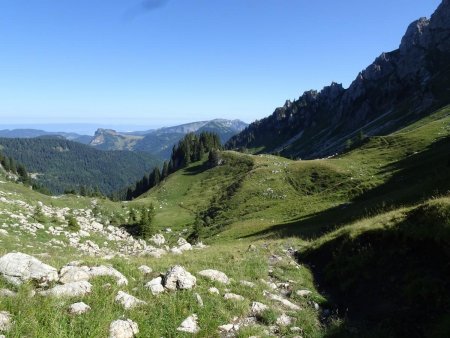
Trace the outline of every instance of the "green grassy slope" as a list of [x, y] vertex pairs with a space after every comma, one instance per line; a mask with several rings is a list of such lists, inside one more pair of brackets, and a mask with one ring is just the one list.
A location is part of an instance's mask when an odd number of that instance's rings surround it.
[[[125, 214], [128, 208], [152, 204], [156, 207], [155, 227], [159, 230], [171, 227], [170, 241], [190, 234], [198, 217], [208, 221], [201, 229], [201, 238], [211, 246], [203, 250], [157, 258], [129, 256], [110, 260], [82, 256], [74, 250], [46, 246], [51, 237], [40, 231], [35, 237], [12, 229], [6, 238], [1, 237], [0, 255], [14, 250], [40, 256], [44, 262], [59, 268], [68, 262], [77, 259], [90, 264], [111, 264], [130, 278], [130, 285], [122, 289], [146, 301], [150, 305], [126, 312], [113, 301], [119, 287], [103, 288], [108, 279], [94, 279], [94, 293], [84, 298], [58, 301], [39, 297], [27, 299], [28, 284], [20, 288], [17, 299], [0, 298], [0, 309], [13, 313], [16, 324], [8, 337], [50, 337], [106, 336], [109, 323], [122, 316], [138, 321], [141, 332], [140, 337], [177, 336], [176, 327], [190, 314], [198, 313], [201, 330], [199, 337], [218, 337], [217, 326], [231, 322], [234, 317], [245, 317], [253, 300], [268, 303], [272, 310], [264, 316], [264, 324], [272, 325], [276, 317], [286, 311], [261, 295], [268, 288], [260, 279], [291, 283], [292, 300], [304, 309], [288, 313], [303, 330], [303, 337], [448, 336], [450, 299], [448, 279], [450, 208], [450, 106], [389, 136], [370, 138], [360, 147], [338, 157], [311, 161], [294, 161], [270, 155], [255, 156], [231, 152], [222, 153], [223, 165], [211, 168], [201, 161], [171, 175], [159, 186], [132, 202], [116, 203], [105, 200], [97, 202], [104, 215]], [[234, 279], [227, 289], [246, 297], [244, 302], [228, 302], [207, 292], [210, 286], [218, 286], [222, 294], [225, 288], [199, 277], [196, 289], [205, 302], [205, 307], [198, 306], [193, 292], [168, 293], [156, 298], [144, 289], [144, 284], [174, 264], [181, 264], [194, 274], [203, 269], [217, 268]], [[92, 199], [70, 196], [52, 199], [0, 177], [0, 190], [4, 198], [24, 201], [32, 205], [40, 201], [49, 206], [92, 209]], [[65, 309], [72, 303], [82, 300], [92, 306], [93, 311], [82, 317], [69, 316]], [[255, 335], [266, 336], [267, 325], [241, 329], [240, 338]], [[150, 265], [155, 272], [144, 278], [136, 269], [142, 264]], [[21, 207], [0, 203], [0, 210], [19, 212]], [[0, 213], [0, 225], [14, 223], [5, 213]], [[298, 265], [286, 254], [291, 248], [297, 250]], [[312, 290], [310, 297], [300, 297], [294, 293], [301, 289]], [[257, 283], [253, 289], [238, 283], [242, 279]], [[296, 335], [285, 327], [278, 335], [289, 337]], [[106, 240], [92, 236], [91, 240], [101, 243]], [[0, 288], [12, 287], [1, 281]], [[314, 301], [321, 306], [316, 311]]]

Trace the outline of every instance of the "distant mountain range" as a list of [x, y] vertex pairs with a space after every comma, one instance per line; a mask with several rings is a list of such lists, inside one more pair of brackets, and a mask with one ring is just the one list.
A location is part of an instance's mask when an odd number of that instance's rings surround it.
[[155, 130], [123, 133], [108, 129], [98, 129], [93, 138], [89, 144], [97, 149], [106, 150], [128, 150], [144, 152], [163, 158], [168, 158], [174, 145], [188, 133], [192, 132], [196, 133], [200, 133], [204, 131], [213, 132], [219, 135], [223, 143], [227, 142], [230, 138], [243, 130], [248, 125], [240, 120], [236, 120], [214, 119], [216, 120], [195, 122], [176, 126], [162, 128]]
[[93, 136], [79, 134], [71, 132], [52, 132], [36, 129], [11, 129], [0, 130], [0, 137], [7, 138], [43, 138], [64, 139], [84, 144], [89, 145], [100, 150], [126, 150], [149, 153], [160, 158], [166, 158], [169, 156], [173, 146], [189, 132], [199, 133], [205, 131], [217, 133], [220, 137], [223, 143], [227, 142], [231, 137], [237, 134], [247, 127], [246, 123], [239, 120], [214, 119], [216, 120], [195, 122], [176, 126], [143, 131], [124, 132], [120, 132], [110, 129], [99, 128]]
[[344, 89], [341, 84], [334, 83], [320, 91], [313, 90], [306, 92], [297, 100], [287, 102], [270, 116], [251, 124], [241, 133], [231, 138], [227, 144], [228, 149], [245, 148], [255, 153], [270, 152], [298, 158], [315, 158], [327, 156], [344, 150], [347, 145], [358, 140], [361, 135], [385, 135], [421, 118], [436, 109], [450, 103], [450, 0], [444, 0], [430, 19], [421, 18], [410, 25], [398, 49], [388, 53], [383, 53], [368, 67], [360, 73], [348, 89]]

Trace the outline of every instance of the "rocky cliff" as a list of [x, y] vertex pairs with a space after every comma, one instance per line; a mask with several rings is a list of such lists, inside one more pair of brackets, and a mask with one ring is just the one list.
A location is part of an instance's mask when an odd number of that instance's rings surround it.
[[283, 107], [277, 108], [271, 116], [253, 123], [238, 135], [230, 139], [226, 146], [230, 148], [253, 148], [263, 152], [280, 152], [285, 155], [304, 158], [311, 158], [327, 156], [343, 150], [348, 140], [355, 140], [358, 134], [379, 135], [390, 133], [427, 114], [433, 109], [450, 103], [450, 0], [444, 0], [430, 19], [422, 18], [410, 24], [397, 50], [381, 54], [373, 63], [360, 73], [348, 88], [344, 89], [341, 84], [333, 83], [319, 91], [307, 91], [297, 100], [293, 102], [287, 101]]

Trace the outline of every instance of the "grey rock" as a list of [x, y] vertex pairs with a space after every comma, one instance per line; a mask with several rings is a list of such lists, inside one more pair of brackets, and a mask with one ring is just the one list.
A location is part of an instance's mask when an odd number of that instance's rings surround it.
[[63, 284], [64, 284], [81, 281], [87, 281], [90, 279], [91, 275], [88, 273], [89, 269], [88, 267], [68, 266], [66, 266], [61, 269], [59, 282]]
[[198, 273], [201, 276], [210, 279], [210, 280], [219, 282], [225, 284], [229, 284], [230, 281], [226, 274], [220, 271], [211, 269], [206, 269], [208, 270], [203, 270]]
[[99, 266], [97, 267], [91, 267], [88, 272], [91, 277], [106, 276], [112, 277], [116, 279], [117, 283], [118, 286], [128, 285], [128, 281], [126, 277], [121, 273], [115, 269], [109, 266]]
[[46, 264], [31, 256], [21, 253], [9, 253], [0, 258], [0, 275], [4, 277], [9, 282], [17, 286], [22, 284], [24, 282], [32, 280], [42, 284], [46, 284], [58, 280], [58, 274], [56, 269]]
[[138, 268], [138, 269], [142, 274], [146, 275], [152, 273], [153, 270], [149, 267], [145, 265], [143, 265]]
[[177, 331], [194, 334], [199, 332], [201, 330], [200, 329], [198, 325], [198, 318], [196, 314], [193, 314], [184, 320], [181, 324], [177, 329]]
[[148, 304], [144, 301], [140, 300], [133, 296], [122, 291], [119, 291], [115, 299], [115, 302], [120, 304], [127, 310], [129, 310], [139, 306], [145, 305]]
[[12, 327], [12, 317], [10, 313], [9, 312], [1, 311], [0, 314], [0, 332], [8, 332]]
[[266, 305], [262, 303], [258, 302], [253, 302], [251, 306], [251, 314], [258, 317], [262, 315], [263, 312], [269, 309], [270, 308]]
[[109, 333], [109, 338], [133, 338], [139, 333], [138, 324], [129, 319], [126, 320], [117, 320], [113, 322], [110, 324]]
[[91, 310], [91, 307], [88, 305], [82, 302], [72, 304], [69, 308], [69, 313], [75, 315], [80, 315], [86, 313]]
[[153, 295], [156, 295], [164, 292], [165, 290], [163, 285], [162, 284], [162, 277], [157, 277], [146, 284], [145, 287], [151, 291]]
[[39, 292], [40, 295], [47, 296], [51, 296], [60, 298], [63, 297], [78, 297], [85, 296], [91, 293], [92, 289], [92, 285], [86, 281], [81, 281], [79, 282], [74, 282], [62, 285], [58, 285], [48, 290]]
[[224, 299], [229, 300], [234, 300], [243, 301], [245, 298], [243, 296], [232, 293], [227, 293], [225, 294], [224, 295]]
[[179, 290], [192, 289], [196, 284], [196, 278], [182, 267], [177, 265], [170, 268], [166, 273], [163, 279], [163, 285], [166, 289], [174, 291]]

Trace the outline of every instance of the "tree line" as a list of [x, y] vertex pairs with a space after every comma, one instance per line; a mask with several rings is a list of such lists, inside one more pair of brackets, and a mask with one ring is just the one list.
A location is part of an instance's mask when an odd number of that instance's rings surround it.
[[157, 166], [148, 174], [144, 175], [144, 177], [133, 185], [127, 188], [126, 191], [117, 193], [111, 199], [124, 200], [131, 200], [141, 195], [156, 186], [168, 176], [173, 173], [188, 166], [191, 163], [201, 160], [205, 154], [209, 154], [209, 159], [214, 159], [216, 151], [222, 149], [220, 138], [217, 134], [210, 132], [203, 132], [199, 134], [191, 133], [186, 134], [177, 144], [173, 146], [171, 155], [169, 161], [165, 161], [161, 169]]

